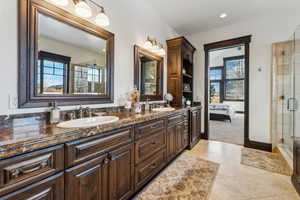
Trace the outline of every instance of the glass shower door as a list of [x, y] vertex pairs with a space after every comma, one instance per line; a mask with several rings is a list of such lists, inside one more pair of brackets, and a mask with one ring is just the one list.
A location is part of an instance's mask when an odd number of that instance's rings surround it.
[[293, 143], [294, 129], [293, 131], [294, 124], [293, 113], [291, 109], [293, 99], [294, 99], [294, 72], [293, 68], [294, 68], [293, 62], [294, 64], [293, 57], [294, 41], [293, 39], [289, 41], [283, 46], [282, 55], [282, 86], [283, 90], [282, 103], [282, 137], [284, 146], [290, 151], [288, 152], [292, 152], [293, 148]]
[[293, 74], [294, 74], [293, 81], [293, 99], [291, 100], [291, 104], [290, 109], [293, 114], [293, 127], [294, 137], [298, 139], [299, 139], [300, 135], [300, 111], [298, 108], [298, 104], [300, 97], [300, 27], [298, 27], [294, 34], [294, 54], [293, 59], [294, 63]]

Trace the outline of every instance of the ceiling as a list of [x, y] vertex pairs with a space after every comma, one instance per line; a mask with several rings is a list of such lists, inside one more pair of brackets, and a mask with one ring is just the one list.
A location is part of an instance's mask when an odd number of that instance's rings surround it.
[[[262, 17], [269, 15], [277, 15], [290, 14], [290, 12], [298, 12], [300, 4], [300, 0], [149, 0], [149, 4], [153, 6], [159, 13], [163, 20], [173, 28], [180, 34], [191, 34], [201, 32], [246, 20]], [[228, 17], [224, 19], [219, 18], [220, 13], [227, 13]]]

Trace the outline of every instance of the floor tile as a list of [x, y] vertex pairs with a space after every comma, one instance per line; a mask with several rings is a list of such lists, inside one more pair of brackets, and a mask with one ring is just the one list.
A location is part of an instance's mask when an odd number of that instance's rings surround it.
[[300, 198], [291, 183], [290, 177], [256, 168], [247, 166], [241, 164], [241, 150], [243, 147], [239, 145], [230, 144], [214, 141], [209, 141], [203, 140], [190, 151], [188, 153], [204, 159], [219, 163], [220, 167], [210, 196], [210, 200], [300, 200]]

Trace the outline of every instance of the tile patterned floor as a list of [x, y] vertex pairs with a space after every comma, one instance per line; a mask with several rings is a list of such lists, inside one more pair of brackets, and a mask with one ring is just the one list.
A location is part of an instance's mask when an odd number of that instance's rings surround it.
[[300, 200], [300, 198], [291, 184], [290, 177], [247, 166], [240, 164], [242, 146], [213, 141], [206, 141], [202, 140], [193, 150], [187, 152], [200, 158], [209, 160], [221, 164], [209, 200]]

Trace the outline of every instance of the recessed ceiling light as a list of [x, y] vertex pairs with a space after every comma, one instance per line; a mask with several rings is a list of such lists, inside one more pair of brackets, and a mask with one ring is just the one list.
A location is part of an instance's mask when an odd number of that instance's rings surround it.
[[226, 13], [222, 13], [222, 15], [221, 13], [219, 17], [222, 18], [226, 18], [227, 16], [227, 14]]

